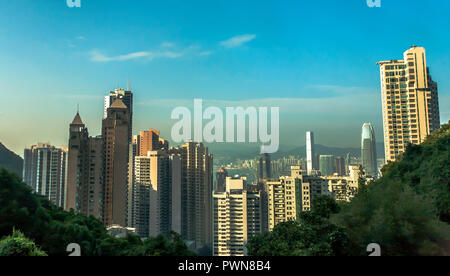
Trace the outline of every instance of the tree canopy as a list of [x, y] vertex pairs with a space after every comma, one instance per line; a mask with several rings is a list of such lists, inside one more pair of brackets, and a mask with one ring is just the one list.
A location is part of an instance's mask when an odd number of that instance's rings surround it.
[[0, 238], [9, 236], [15, 229], [19, 230], [34, 241], [44, 251], [50, 256], [67, 256], [66, 247], [72, 243], [80, 244], [82, 256], [190, 256], [195, 254], [188, 250], [181, 236], [175, 233], [154, 238], [149, 238], [143, 241], [137, 235], [129, 235], [125, 238], [116, 238], [109, 235], [101, 222], [95, 218], [69, 212], [57, 207], [44, 198], [33, 193], [30, 187], [21, 181], [19, 177], [12, 173], [0, 168]]

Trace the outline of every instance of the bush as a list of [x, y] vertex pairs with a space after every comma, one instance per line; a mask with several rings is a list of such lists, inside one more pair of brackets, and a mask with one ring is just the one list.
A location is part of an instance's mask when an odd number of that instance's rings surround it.
[[47, 256], [47, 254], [36, 246], [34, 242], [28, 239], [19, 231], [14, 230], [12, 235], [4, 238], [5, 239], [0, 240], [0, 256]]

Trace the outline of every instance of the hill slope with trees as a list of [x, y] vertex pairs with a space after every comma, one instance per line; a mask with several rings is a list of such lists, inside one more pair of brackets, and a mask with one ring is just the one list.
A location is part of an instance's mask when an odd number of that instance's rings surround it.
[[[189, 256], [194, 255], [188, 249], [181, 237], [175, 233], [165, 236], [159, 236], [155, 238], [149, 238], [143, 241], [137, 235], [130, 235], [126, 238], [116, 238], [108, 235], [107, 231], [100, 221], [93, 217], [88, 217], [71, 212], [67, 212], [55, 206], [44, 198], [33, 193], [29, 187], [14, 174], [0, 167], [0, 239], [4, 239], [0, 244], [7, 248], [13, 247], [13, 252], [36, 252], [36, 250], [26, 251], [19, 251], [15, 249], [17, 244], [27, 243], [28, 239], [32, 240], [41, 251], [50, 256], [67, 256], [66, 247], [72, 243], [80, 244], [82, 256]], [[15, 231], [23, 233], [18, 236]], [[10, 252], [9, 249], [0, 252]]]
[[[393, 256], [419, 256], [450, 255], [450, 165], [450, 125], [446, 124], [439, 130], [428, 137], [425, 143], [418, 145], [409, 145], [405, 153], [400, 156], [398, 161], [385, 165], [382, 178], [366, 186], [362, 186], [357, 196], [349, 204], [341, 204], [336, 208], [333, 202], [321, 199], [313, 204], [312, 212], [302, 214], [300, 220], [278, 225], [273, 232], [259, 235], [248, 242], [249, 255], [261, 256], [266, 254], [275, 255], [319, 255], [324, 252], [328, 255], [346, 255], [367, 256], [367, 246], [372, 243], [380, 244], [382, 255]], [[336, 249], [335, 244], [343, 245]], [[324, 212], [318, 210], [329, 210]]]

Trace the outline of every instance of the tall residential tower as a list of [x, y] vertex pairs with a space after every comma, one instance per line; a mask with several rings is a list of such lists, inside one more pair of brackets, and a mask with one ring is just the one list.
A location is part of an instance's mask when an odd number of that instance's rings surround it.
[[105, 96], [104, 105], [104, 119], [106, 119], [108, 115], [108, 110], [114, 102], [119, 98], [128, 109], [130, 120], [128, 132], [129, 132], [129, 142], [131, 143], [132, 136], [132, 132], [133, 106], [133, 94], [130, 90], [129, 84], [127, 90], [121, 88], [115, 89], [116, 90], [110, 92], [108, 96]]
[[36, 193], [45, 197], [54, 204], [60, 207], [64, 207], [66, 194], [66, 170], [67, 148], [57, 148], [49, 144], [41, 144], [43, 143], [24, 149], [24, 156], [23, 179]]
[[421, 144], [429, 134], [440, 128], [440, 119], [438, 98], [437, 83], [432, 80], [426, 61], [425, 48], [413, 46], [405, 52], [403, 60], [396, 60], [382, 61], [377, 64], [380, 66], [383, 114], [385, 154], [386, 161], [395, 161], [399, 154], [405, 151], [407, 144]]
[[261, 226], [261, 191], [247, 191], [246, 177], [226, 177], [225, 191], [215, 192], [213, 196], [214, 214], [214, 245], [213, 256], [242, 256], [246, 255], [245, 245], [249, 239], [262, 231]]
[[103, 219], [103, 167], [104, 163], [103, 152], [103, 139], [100, 137], [90, 137], [87, 129], [78, 112], [69, 127], [68, 167], [67, 174], [67, 197], [65, 209], [69, 211], [72, 209], [77, 212], [87, 216], [93, 216], [99, 219]]
[[102, 123], [102, 133], [105, 163], [104, 161], [104, 199], [103, 203], [104, 209], [103, 219], [106, 226], [116, 225], [127, 226], [127, 204], [128, 176], [129, 154], [130, 147], [129, 144], [130, 139], [129, 128], [131, 122], [129, 110], [121, 99], [116, 99], [112, 105], [107, 110], [107, 116]]

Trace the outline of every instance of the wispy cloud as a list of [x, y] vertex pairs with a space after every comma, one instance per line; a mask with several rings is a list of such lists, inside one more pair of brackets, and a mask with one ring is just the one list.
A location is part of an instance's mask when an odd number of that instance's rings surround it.
[[215, 52], [211, 51], [205, 51], [201, 52], [197, 55], [202, 56], [209, 56], [213, 54]]
[[175, 44], [171, 42], [163, 42], [161, 45], [162, 48], [171, 48], [175, 47]]
[[202, 49], [201, 45], [195, 44], [183, 48], [178, 46], [174, 43], [170, 42], [163, 42], [155, 49], [147, 51], [139, 51], [117, 55], [109, 55], [102, 51], [97, 49], [90, 51], [90, 60], [94, 62], [106, 62], [123, 61], [136, 60], [151, 61], [155, 59], [177, 59], [186, 56], [208, 56], [214, 53], [211, 51]]
[[87, 39], [83, 36], [77, 36], [76, 39], [79, 40], [85, 40]]
[[150, 60], [150, 61], [154, 59], [163, 58], [174, 59], [182, 57], [185, 54], [181, 52], [165, 51], [160, 51], [156, 52], [144, 51], [130, 53], [122, 55], [114, 56], [108, 56], [99, 51], [95, 50], [91, 52], [91, 61], [98, 62], [124, 61], [141, 59]]
[[225, 41], [220, 42], [220, 45], [226, 48], [233, 48], [242, 46], [242, 45], [251, 41], [255, 39], [257, 35], [253, 34], [244, 34], [246, 35], [241, 35], [233, 37]]

